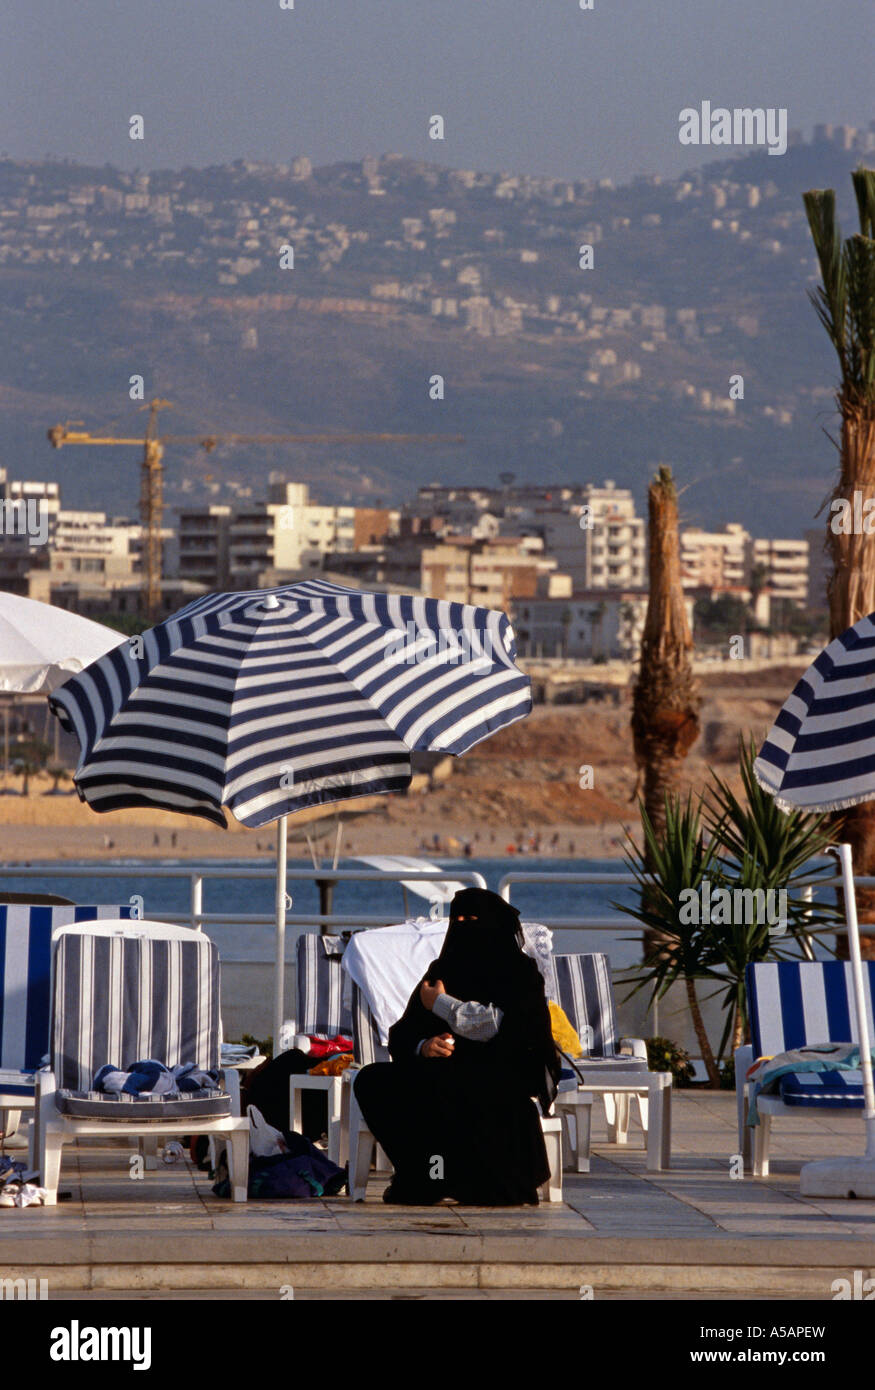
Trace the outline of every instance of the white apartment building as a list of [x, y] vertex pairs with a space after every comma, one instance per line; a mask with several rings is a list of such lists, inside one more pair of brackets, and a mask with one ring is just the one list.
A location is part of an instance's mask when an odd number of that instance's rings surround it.
[[617, 488], [610, 479], [601, 486], [589, 484], [580, 491], [580, 501], [560, 507], [538, 505], [534, 507], [534, 523], [544, 539], [546, 552], [556, 557], [559, 570], [571, 576], [575, 590], [637, 588], [645, 583], [646, 559], [646, 528], [644, 519], [636, 515], [633, 494], [627, 489]]
[[808, 602], [809, 582], [809, 541], [805, 539], [754, 539], [750, 546], [750, 562], [752, 566], [760, 566], [766, 573], [772, 599], [787, 599], [803, 607]]
[[563, 658], [579, 660], [633, 659], [638, 653], [647, 607], [647, 592], [641, 589], [619, 589], [608, 592], [601, 588], [584, 593], [576, 592], [573, 598], [549, 598], [519, 599], [514, 603], [512, 616], [520, 656], [527, 657]]
[[328, 552], [351, 552], [355, 545], [356, 508], [349, 506], [333, 506], [310, 503], [307, 484], [271, 480], [268, 501], [234, 509], [230, 518], [228, 536], [229, 573], [233, 585], [249, 582], [264, 570], [280, 571], [320, 570]]
[[787, 539], [753, 538], [740, 523], [729, 523], [721, 531], [709, 532], [697, 527], [683, 529], [680, 538], [682, 582], [685, 588], [750, 590], [752, 580], [757, 577], [756, 589], [768, 591], [769, 601], [785, 599], [802, 606], [808, 602], [809, 580], [809, 539]]
[[751, 536], [738, 521], [731, 521], [720, 531], [706, 531], [700, 526], [687, 526], [680, 534], [681, 558], [681, 581], [685, 589], [717, 589], [742, 588], [748, 583], [748, 548]]

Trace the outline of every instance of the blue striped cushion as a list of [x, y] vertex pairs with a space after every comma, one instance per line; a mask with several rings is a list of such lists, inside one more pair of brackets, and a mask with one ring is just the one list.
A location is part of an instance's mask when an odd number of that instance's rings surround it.
[[[31, 1073], [38, 1068], [49, 1047], [51, 952], [52, 933], [57, 927], [101, 919], [131, 919], [134, 910], [129, 902], [123, 905], [58, 905], [0, 904], [0, 1071]], [[3, 1093], [31, 1094], [33, 1085], [19, 1080], [17, 1092], [5, 1077], [0, 1084]]]
[[605, 953], [580, 953], [553, 956], [558, 992], [558, 1002], [577, 1032], [585, 1055], [595, 1058], [620, 1056], [609, 960]]
[[52, 1057], [59, 1088], [86, 1092], [98, 1068], [108, 1062], [123, 1066], [135, 1058], [153, 1057], [170, 1067], [192, 1061], [202, 1070], [216, 1070], [219, 1065], [219, 959], [215, 944], [203, 934], [192, 932], [189, 940], [136, 936], [136, 926], [107, 936], [85, 931], [62, 934], [56, 943]]
[[296, 1017], [298, 1033], [320, 1034], [330, 1037], [340, 1034], [351, 1037], [353, 1029], [351, 1009], [343, 1003], [344, 982], [348, 978], [342, 968], [342, 959], [345, 943], [340, 937], [303, 934], [298, 937], [296, 945], [296, 983], [297, 1005]]
[[[747, 966], [746, 981], [752, 1044], [755, 1056], [772, 1056], [810, 1044], [825, 1042], [858, 1042], [851, 963], [839, 961], [799, 962], [782, 961], [757, 963]], [[864, 963], [864, 985], [868, 1006], [870, 1037], [874, 1037], [872, 1002], [875, 991], [875, 961]]]
[[352, 990], [352, 1024], [355, 1062], [362, 1066], [390, 1060], [389, 1050], [381, 1043], [378, 1030], [363, 992], [353, 981]]
[[813, 1107], [821, 1106], [862, 1109], [864, 1104], [862, 1074], [858, 1068], [844, 1071], [828, 1071], [821, 1073], [789, 1073], [780, 1079], [779, 1094], [788, 1106]]
[[220, 1090], [203, 1088], [196, 1092], [184, 1093], [175, 1097], [138, 1097], [62, 1089], [57, 1092], [56, 1101], [59, 1111], [74, 1118], [130, 1122], [143, 1120], [161, 1122], [222, 1117], [230, 1114], [231, 1097]]

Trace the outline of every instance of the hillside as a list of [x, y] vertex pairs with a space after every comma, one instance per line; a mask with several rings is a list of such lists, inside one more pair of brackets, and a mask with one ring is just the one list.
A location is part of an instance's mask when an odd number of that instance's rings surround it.
[[[116, 450], [51, 452], [44, 430], [64, 418], [136, 432], [143, 423], [127, 393], [131, 375], [143, 376], [145, 396], [164, 395], [176, 404], [163, 427], [178, 433], [351, 429], [462, 433], [461, 448], [222, 448], [209, 456], [184, 445], [167, 450], [168, 502], [259, 495], [272, 468], [308, 480], [325, 501], [400, 501], [434, 477], [492, 483], [503, 469], [523, 480], [614, 480], [642, 494], [656, 462], [670, 460], [683, 484], [685, 520], [709, 524], [737, 518], [761, 534], [795, 534], [811, 523], [832, 475], [833, 451], [822, 430], [831, 424], [834, 362], [807, 298], [816, 267], [799, 195], [812, 184], [837, 186], [846, 229], [852, 225], [849, 173], [861, 152], [825, 141], [791, 147], [783, 158], [745, 154], [674, 181], [641, 179], [622, 187], [451, 170], [395, 157], [319, 169], [239, 163], [219, 168], [125, 175], [111, 168], [0, 160], [0, 398], [5, 420], [0, 460], [15, 476], [58, 477], [66, 504], [132, 512], [137, 501], [136, 453], [127, 467]], [[744, 400], [729, 401], [729, 378], [744, 377]], [[444, 377], [444, 400], [429, 399], [429, 378]], [[593, 269], [579, 268], [578, 250], [592, 245]], [[280, 269], [281, 247], [293, 248], [294, 268]]]

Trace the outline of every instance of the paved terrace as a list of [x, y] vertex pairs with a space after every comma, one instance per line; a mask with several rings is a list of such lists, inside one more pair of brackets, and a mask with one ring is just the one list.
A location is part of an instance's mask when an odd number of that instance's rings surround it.
[[588, 1285], [594, 1297], [831, 1299], [834, 1278], [875, 1274], [875, 1201], [821, 1201], [800, 1197], [798, 1174], [803, 1159], [863, 1152], [863, 1127], [859, 1112], [813, 1122], [790, 1120], [773, 1123], [772, 1174], [768, 1180], [731, 1179], [729, 1158], [737, 1149], [733, 1094], [680, 1091], [673, 1099], [673, 1169], [658, 1175], [646, 1174], [640, 1131], [633, 1127], [628, 1147], [605, 1143], [601, 1104], [594, 1106], [593, 1166], [589, 1175], [565, 1174], [565, 1204], [528, 1209], [399, 1208], [382, 1205], [383, 1178], [373, 1180], [365, 1204], [342, 1199], [234, 1204], [213, 1198], [208, 1177], [185, 1163], [129, 1178], [130, 1142], [66, 1147], [60, 1187], [73, 1198], [52, 1208], [0, 1209], [0, 1277], [45, 1277], [51, 1298], [184, 1297], [279, 1297], [292, 1286], [295, 1298], [348, 1297], [579, 1298]]

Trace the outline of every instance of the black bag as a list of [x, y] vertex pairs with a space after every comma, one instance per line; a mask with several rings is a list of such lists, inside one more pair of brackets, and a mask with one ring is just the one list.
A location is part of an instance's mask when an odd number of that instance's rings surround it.
[[[268, 1124], [281, 1131], [287, 1131], [290, 1122], [289, 1105], [289, 1076], [307, 1073], [314, 1064], [314, 1059], [298, 1049], [291, 1049], [280, 1054], [251, 1073], [243, 1098], [244, 1114], [248, 1105], [256, 1106]], [[301, 1130], [306, 1139], [317, 1140], [327, 1133], [328, 1117], [326, 1093], [318, 1090], [302, 1092]]]

